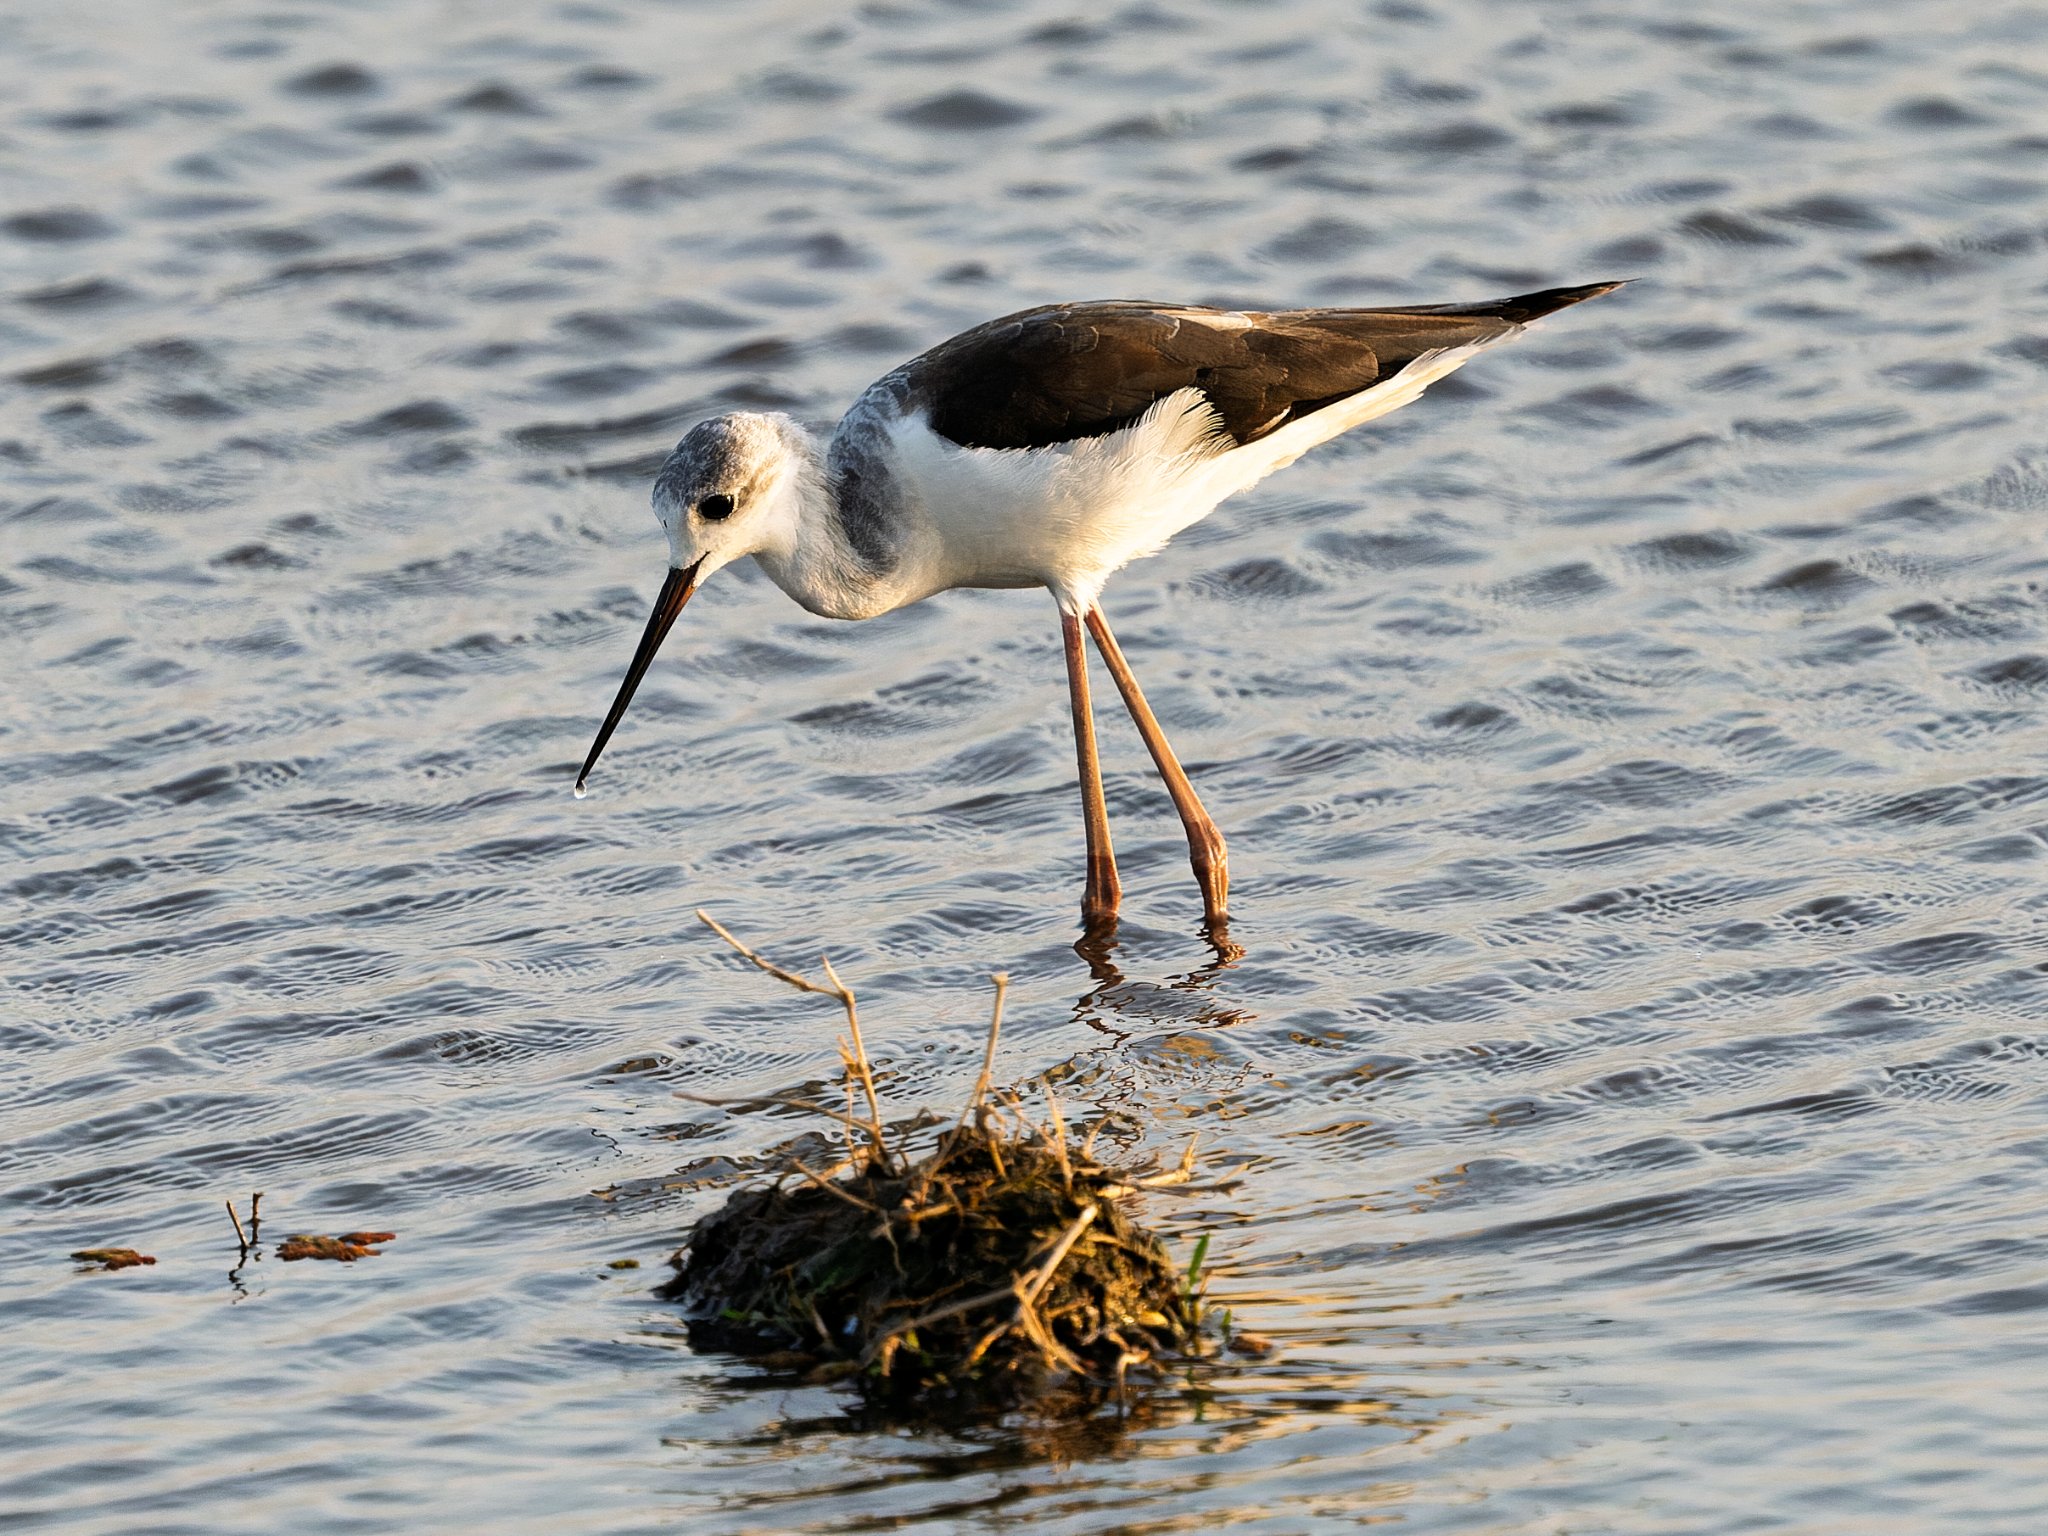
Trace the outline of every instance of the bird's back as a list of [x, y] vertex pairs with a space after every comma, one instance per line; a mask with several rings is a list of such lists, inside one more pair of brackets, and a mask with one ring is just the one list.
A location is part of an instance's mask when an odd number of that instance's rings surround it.
[[1130, 425], [1166, 396], [1190, 387], [1203, 394], [1236, 444], [1243, 445], [1388, 379], [1421, 356], [1503, 339], [1533, 319], [1613, 289], [1610, 283], [1549, 290], [1486, 303], [1374, 309], [1315, 309], [1255, 313], [1122, 299], [1043, 306], [978, 325], [907, 362], [884, 382], [896, 398], [925, 414], [938, 435], [964, 447], [1022, 450], [1108, 434]]
[[[1042, 580], [1058, 589], [1095, 583], [1310, 446], [1410, 400], [1477, 350], [1518, 333], [1529, 321], [1620, 286], [1606, 283], [1543, 291], [1479, 304], [1251, 312], [1123, 299], [1043, 306], [987, 322], [941, 343], [878, 380], [846, 416], [831, 446], [830, 466], [841, 527], [849, 544], [882, 573], [920, 541], [936, 549], [918, 585], [1013, 585]], [[1094, 446], [1144, 422], [1146, 430]]]

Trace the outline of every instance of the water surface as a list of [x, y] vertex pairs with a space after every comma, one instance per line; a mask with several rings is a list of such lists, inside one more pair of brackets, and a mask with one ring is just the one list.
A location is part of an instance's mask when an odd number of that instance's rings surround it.
[[[1254, 1531], [2027, 1533], [2048, 1527], [2039, 1387], [2048, 1331], [2048, 430], [2047, 10], [1998, 4], [1318, 3], [435, 4], [105, 0], [0, 20], [0, 943], [0, 1517], [20, 1532]], [[1240, 963], [1215, 966], [1169, 806], [1122, 722], [1102, 719], [1129, 908], [1112, 972], [1072, 951], [1082, 857], [1055, 622], [1042, 593], [955, 594], [861, 626], [809, 619], [750, 569], [724, 573], [694, 603], [582, 803], [568, 789], [663, 570], [645, 484], [665, 448], [702, 415], [743, 404], [828, 422], [875, 373], [970, 322], [1056, 297], [1131, 296], [1268, 305], [1437, 301], [1636, 276], [1230, 506], [1112, 586], [1110, 616], [1231, 842]], [[792, 963], [828, 950], [858, 990], [895, 1105], [956, 1102], [976, 1071], [990, 970], [1016, 981], [1001, 1074], [1111, 1112], [1139, 1148], [1199, 1134], [1241, 1189], [1161, 1213], [1180, 1234], [1211, 1231], [1231, 1289], [1282, 1350], [1116, 1425], [914, 1435], [858, 1422], [829, 1390], [759, 1390], [748, 1367], [690, 1352], [648, 1287], [683, 1227], [800, 1128], [672, 1093], [811, 1092], [834, 1074], [830, 1006], [777, 993], [694, 923], [700, 905]], [[269, 1232], [396, 1229], [385, 1255], [350, 1266], [237, 1260], [222, 1201], [263, 1189]], [[117, 1243], [155, 1254], [154, 1268], [80, 1276], [64, 1254]]]

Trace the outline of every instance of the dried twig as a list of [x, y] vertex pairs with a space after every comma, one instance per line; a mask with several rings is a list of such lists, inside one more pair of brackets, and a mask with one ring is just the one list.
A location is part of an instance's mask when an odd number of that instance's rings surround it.
[[1064, 1184], [1071, 1188], [1073, 1181], [1073, 1170], [1069, 1154], [1066, 1129], [1057, 1100], [1050, 1083], [1045, 1083], [1044, 1091], [1050, 1123], [1048, 1142], [1060, 1165]]
[[890, 1328], [871, 1343], [860, 1361], [863, 1367], [875, 1363], [885, 1355], [892, 1355], [901, 1339], [919, 1328], [1002, 1301], [1015, 1295], [1014, 1284], [990, 1290], [945, 1306], [929, 1310]]
[[984, 1058], [977, 1080], [960, 1117], [959, 1124], [963, 1126], [980, 1111], [991, 1084], [993, 1064], [999, 1040], [1005, 999], [1009, 983], [1008, 973], [995, 973], [991, 978], [995, 988], [993, 1010], [985, 1047]]
[[[995, 988], [994, 1003], [981, 1066], [976, 1082], [955, 1124], [940, 1138], [934, 1156], [924, 1164], [925, 1176], [914, 1193], [913, 1204], [922, 1205], [927, 1198], [931, 1181], [945, 1165], [963, 1131], [976, 1116], [982, 1114], [991, 1083], [993, 1064], [999, 1039], [1009, 978], [1005, 972], [990, 976]], [[988, 1149], [1000, 1177], [1004, 1172], [1002, 1158], [992, 1139]]]
[[674, 1096], [688, 1101], [719, 1107], [735, 1107], [751, 1105], [772, 1105], [806, 1111], [860, 1130], [869, 1130], [869, 1122], [856, 1119], [808, 1101], [776, 1095], [710, 1096], [677, 1090]]
[[1020, 1296], [1015, 1321], [1046, 1357], [1078, 1375], [1085, 1374], [1085, 1368], [1079, 1360], [1055, 1338], [1032, 1304]]
[[230, 1198], [225, 1201], [226, 1208], [236, 1231], [240, 1249], [246, 1253], [251, 1246], [235, 1208], [233, 1200]]
[[1100, 1206], [1090, 1203], [1074, 1220], [1062, 1234], [1053, 1252], [1043, 1263], [1022, 1299], [1031, 1304], [1044, 1292], [1058, 1268], [1074, 1245], [1097, 1218]]
[[1242, 1187], [1243, 1180], [1232, 1179], [1198, 1184], [1189, 1182], [1176, 1171], [1150, 1179], [1126, 1180], [1102, 1186], [1098, 1192], [1101, 1197], [1114, 1199], [1127, 1197], [1135, 1193], [1171, 1190], [1178, 1195], [1189, 1195], [1213, 1193], [1231, 1194]]
[[883, 1214], [872, 1202], [858, 1198], [839, 1183], [819, 1174], [800, 1161], [793, 1159], [789, 1167], [810, 1184], [859, 1208], [879, 1216]]
[[835, 995], [829, 988], [820, 986], [799, 975], [785, 970], [768, 961], [738, 939], [700, 908], [694, 914], [745, 958], [770, 975], [801, 991], [823, 995]]
[[1007, 1333], [1012, 1326], [1012, 1322], [1004, 1321], [987, 1330], [972, 1347], [962, 1360], [962, 1370], [970, 1371], [977, 1366], [987, 1351]]
[[866, 1095], [870, 1116], [867, 1128], [878, 1154], [886, 1155], [878, 1097], [860, 1029], [855, 997], [840, 979], [827, 958], [820, 958], [829, 983], [824, 986], [776, 965], [750, 948], [701, 908], [694, 914], [747, 960], [771, 976], [801, 991], [835, 998], [844, 1008], [851, 1042], [850, 1049], [842, 1043], [842, 1056]]
[[828, 957], [820, 956], [821, 964], [834, 992], [844, 1006], [852, 1047], [848, 1061], [864, 1091], [871, 1116], [876, 1126], [876, 1148], [881, 1151], [880, 1112], [871, 1063], [865, 1049], [854, 995], [839, 978]]

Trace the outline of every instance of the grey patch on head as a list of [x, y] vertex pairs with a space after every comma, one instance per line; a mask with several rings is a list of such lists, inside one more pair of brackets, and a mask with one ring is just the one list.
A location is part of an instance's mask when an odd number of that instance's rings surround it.
[[702, 422], [689, 430], [666, 459], [656, 476], [652, 494], [657, 507], [664, 502], [686, 509], [693, 506], [706, 495], [721, 492], [738, 497], [759, 456], [746, 425], [732, 417], [718, 417]]
[[893, 415], [902, 410], [904, 383], [900, 370], [875, 383], [846, 414], [831, 441], [827, 462], [835, 512], [848, 546], [877, 575], [891, 571], [901, 562], [901, 494], [889, 467], [884, 414]]

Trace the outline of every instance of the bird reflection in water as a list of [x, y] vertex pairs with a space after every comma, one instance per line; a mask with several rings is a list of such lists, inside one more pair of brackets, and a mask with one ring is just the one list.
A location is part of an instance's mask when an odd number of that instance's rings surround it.
[[1219, 985], [1244, 957], [1245, 949], [1221, 937], [1210, 938], [1210, 959], [1190, 970], [1157, 983], [1127, 976], [1117, 959], [1121, 948], [1114, 922], [1090, 925], [1087, 934], [1073, 946], [1088, 966], [1093, 985], [1074, 1004], [1073, 1019], [1123, 1042], [1164, 1030], [1179, 1031], [1194, 1028], [1225, 1028], [1253, 1021], [1257, 1015], [1215, 994]]

